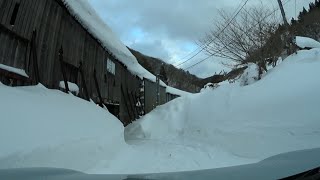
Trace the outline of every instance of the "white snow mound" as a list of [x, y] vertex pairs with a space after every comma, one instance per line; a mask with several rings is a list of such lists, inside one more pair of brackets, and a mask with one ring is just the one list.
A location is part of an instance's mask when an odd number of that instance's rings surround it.
[[[142, 139], [168, 141], [175, 139], [182, 143], [193, 142], [200, 144], [212, 145], [208, 153], [212, 158], [212, 163], [205, 167], [215, 167], [230, 166], [252, 162], [256, 162], [268, 157], [281, 153], [298, 150], [320, 147], [320, 110], [320, 81], [319, 77], [320, 59], [320, 49], [297, 51], [299, 52], [290, 56], [274, 69], [269, 70], [263, 79], [254, 83], [250, 82], [248, 86], [240, 86], [236, 83], [230, 84], [224, 84], [213, 90], [206, 90], [201, 93], [177, 99], [165, 105], [159, 107], [125, 129], [126, 139]], [[247, 72], [255, 71], [254, 65]], [[247, 78], [248, 82], [252, 79]]]
[[301, 48], [320, 48], [320, 42], [317, 41], [313, 39], [308, 37], [296, 36], [296, 40], [295, 38], [297, 46], [299, 46]]
[[0, 97], [1, 101], [0, 106], [1, 111], [0, 116], [0, 140], [1, 144], [0, 153], [0, 168], [39, 167], [48, 167], [67, 168], [82, 171], [86, 171], [96, 166], [97, 162], [106, 159], [110, 162], [119, 155], [119, 151], [126, 147], [123, 136], [124, 128], [120, 121], [107, 111], [97, 106], [93, 103], [85, 101], [70, 94], [66, 94], [57, 90], [50, 90], [41, 85], [26, 87], [10, 87], [0, 84]]

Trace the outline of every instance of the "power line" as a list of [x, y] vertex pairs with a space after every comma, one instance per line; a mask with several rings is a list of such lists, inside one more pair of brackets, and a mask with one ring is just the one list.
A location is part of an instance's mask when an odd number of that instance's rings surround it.
[[[186, 68], [183, 69], [186, 70], [187, 70], [205, 61], [211, 57], [216, 55], [214, 54], [212, 54], [207, 57], [192, 65]], [[275, 8], [272, 12], [263, 18], [264, 19], [265, 19], [270, 16], [274, 13], [280, 9]], [[284, 3], [282, 4], [285, 5], [291, 1], [292, 0], [288, 0]], [[253, 27], [248, 30], [250, 30], [258, 24], [258, 22], [256, 25], [252, 26]], [[246, 33], [245, 31], [244, 33]]]
[[[241, 6], [242, 3], [240, 3], [238, 7], [236, 9], [232, 15], [233, 15], [233, 17], [227, 24], [223, 29], [218, 35], [219, 36], [222, 32], [222, 31], [226, 29], [234, 19], [240, 12], [242, 10], [249, 0], [246, 0], [244, 4]], [[186, 57], [187, 57], [191, 54], [196, 51], [200, 48], [201, 48], [200, 51], [199, 51], [195, 54], [186, 60], [182, 62], [177, 65], [176, 66], [178, 67], [193, 59], [196, 56], [202, 52], [205, 48], [206, 47], [200, 47], [198, 48], [194, 51], [193, 52], [188, 54]], [[215, 40], [213, 39], [207, 44], [209, 44]]]

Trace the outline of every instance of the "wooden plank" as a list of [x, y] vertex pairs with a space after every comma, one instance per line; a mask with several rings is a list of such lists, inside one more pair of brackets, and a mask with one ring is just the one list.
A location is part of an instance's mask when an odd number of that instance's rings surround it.
[[102, 108], [103, 106], [103, 101], [100, 90], [98, 81], [96, 71], [96, 69], [94, 69], [94, 75], [93, 73], [95, 85], [97, 93], [98, 93], [99, 100], [99, 104]]
[[[56, 39], [57, 39], [56, 43], [55, 44], [54, 61], [54, 65], [53, 66], [54, 72], [60, 72], [60, 68], [59, 64], [57, 60], [59, 58], [58, 55], [58, 49], [63, 45], [62, 41], [63, 43], [65, 24], [65, 18], [66, 14], [65, 12], [60, 10], [61, 16], [61, 18], [59, 24], [58, 34]], [[63, 78], [59, 78], [62, 76], [61, 75], [60, 73], [54, 73], [53, 76], [53, 81], [51, 85], [53, 88], [58, 87], [58, 85], [59, 81]]]
[[76, 37], [77, 33], [77, 30], [75, 26], [76, 26], [76, 22], [71, 18], [70, 19], [70, 27], [69, 25], [71, 36], [70, 40], [69, 44], [70, 43], [68, 47], [70, 54], [70, 56], [72, 64], [77, 65], [79, 64], [79, 60], [77, 56], [77, 47], [76, 47], [78, 42], [77, 41], [77, 35]]
[[5, 35], [0, 29], [0, 42], [2, 42], [1, 46], [0, 47], [0, 63], [2, 63], [3, 59], [3, 51], [6, 41], [3, 41], [4, 38], [5, 40]]
[[46, 68], [42, 68], [46, 70], [45, 71], [43, 76], [44, 76], [46, 80], [46, 84], [51, 85], [53, 82], [53, 76], [54, 70], [53, 72], [54, 66], [54, 52], [58, 51], [55, 49], [56, 45], [58, 30], [59, 27], [56, 26], [60, 25], [59, 22], [61, 17], [61, 13], [58, 13], [58, 8], [57, 4], [53, 3], [51, 5], [52, 11], [50, 11], [50, 15], [48, 16], [51, 16], [50, 20], [49, 20], [51, 23], [47, 25], [46, 31], [47, 36], [46, 37], [47, 40], [46, 49], [45, 53], [42, 53], [42, 57], [45, 62], [46, 63], [43, 63]]
[[23, 64], [22, 64], [18, 62], [20, 60], [16, 57], [16, 53], [18, 49], [18, 40], [16, 39], [14, 39], [12, 45], [11, 49], [10, 50], [10, 58], [12, 62], [13, 60], [13, 62], [12, 66], [20, 69], [23, 69]]
[[4, 20], [4, 15], [5, 15], [7, 11], [6, 12], [7, 6], [9, 6], [10, 1], [8, 0], [4, 0], [0, 5], [0, 24], [4, 24], [2, 21], [3, 18]]
[[8, 36], [10, 37], [7, 40], [7, 46], [5, 47], [4, 54], [5, 61], [4, 61], [6, 65], [11, 66], [13, 66], [14, 62], [14, 58], [13, 60], [11, 56], [12, 52], [12, 49], [14, 45], [14, 38], [12, 36]]
[[2, 4], [3, 4], [5, 0], [0, 0], [0, 8]]
[[50, 67], [48, 70], [48, 72], [51, 76], [50, 80], [49, 78], [49, 83], [52, 87], [53, 89], [54, 83], [54, 76], [55, 70], [54, 72], [55, 60], [55, 54], [57, 54], [58, 49], [56, 48], [58, 44], [58, 41], [59, 31], [61, 23], [60, 23], [62, 16], [62, 12], [59, 6], [55, 4], [55, 7], [57, 11], [56, 14], [54, 21], [54, 29], [52, 39], [48, 42], [52, 42], [50, 43], [49, 44], [48, 60], [50, 63]]
[[0, 55], [1, 63], [6, 64], [6, 50], [9, 45], [10, 42], [9, 39], [10, 36], [6, 33], [0, 33], [2, 34], [1, 36], [1, 40], [0, 42], [2, 42], [0, 50]]
[[33, 31], [38, 29], [34, 26], [38, 23], [41, 23], [35, 19], [41, 14], [39, 13], [43, 13], [45, 3], [47, 2], [44, 0], [38, 1], [40, 0], [29, 0], [31, 5], [32, 5], [29, 10], [30, 12], [27, 13], [27, 21], [28, 21], [22, 29], [21, 33], [26, 37], [31, 37]]
[[15, 27], [14, 25], [13, 30], [14, 31], [19, 34], [21, 34], [20, 31], [21, 27], [21, 23], [25, 21], [23, 21], [25, 16], [26, 11], [28, 11], [27, 7], [26, 9], [25, 7], [29, 1], [27, 0], [22, 0], [24, 1], [20, 1], [20, 4], [19, 11], [18, 11], [15, 23]]
[[129, 117], [131, 120], [133, 116], [131, 115], [128, 104], [127, 105], [127, 100], [125, 96], [124, 90], [122, 84], [121, 86], [121, 90], [122, 98], [120, 99], [122, 99], [127, 110], [127, 112], [129, 116]]
[[37, 46], [36, 41], [37, 33], [38, 32], [34, 31], [32, 36], [31, 45], [32, 58], [33, 70], [35, 79], [35, 83], [37, 84], [41, 81], [39, 73], [38, 58], [37, 53], [38, 49], [37, 51]]
[[9, 17], [10, 17], [12, 13], [15, 3], [15, 1], [13, 0], [14, 1], [9, 1], [6, 5], [4, 9], [3, 8], [4, 13], [2, 17], [1, 22], [2, 24], [8, 27], [9, 23], [7, 23], [8, 16]]
[[41, 26], [37, 34], [38, 35], [37, 52], [39, 59], [39, 68], [41, 71], [39, 72], [41, 77], [43, 77], [42, 80], [45, 85], [49, 84], [48, 80], [50, 75], [48, 72], [49, 66], [49, 62], [47, 58], [48, 50], [48, 40], [50, 37], [51, 33], [51, 26], [53, 15], [53, 3], [48, 3], [47, 9], [45, 10], [46, 14], [44, 15], [45, 17], [46, 18], [42, 19]]
[[16, 31], [20, 34], [22, 34], [24, 36], [28, 37], [30, 36], [26, 36], [25, 32], [27, 29], [28, 23], [29, 25], [31, 20], [32, 21], [33, 16], [34, 18], [34, 13], [37, 13], [32, 10], [32, 9], [35, 4], [35, 0], [27, 0], [27, 5], [26, 3], [24, 8], [23, 6], [23, 11], [22, 13], [24, 17], [22, 18], [22, 22], [19, 22], [18, 27]]
[[35, 30], [39, 29], [41, 23], [42, 23], [41, 21], [43, 14], [46, 9], [45, 10], [46, 5], [48, 2], [48, 0], [42, 0], [40, 1], [36, 0], [36, 1], [38, 5], [38, 7], [35, 14], [34, 14], [32, 26], [30, 26], [27, 30], [26, 28], [24, 32], [23, 30], [24, 35], [27, 37], [31, 37], [33, 30]]
[[79, 68], [81, 79], [82, 86], [84, 90], [85, 99], [87, 100], [91, 99], [90, 98], [87, 87], [84, 74], [82, 64], [82, 62], [80, 62]]

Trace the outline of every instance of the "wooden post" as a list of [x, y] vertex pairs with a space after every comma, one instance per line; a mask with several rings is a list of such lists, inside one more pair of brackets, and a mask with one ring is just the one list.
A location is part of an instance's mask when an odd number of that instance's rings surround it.
[[288, 26], [289, 25], [287, 20], [286, 17], [285, 13], [281, 0], [277, 0], [278, 2], [279, 7], [281, 11], [281, 13], [285, 26]]
[[99, 99], [100, 102], [99, 103], [100, 106], [103, 107], [103, 101], [100, 91], [98, 81], [96, 75], [96, 69], [94, 69], [94, 80], [95, 84]]
[[61, 66], [61, 70], [65, 86], [65, 92], [68, 93], [69, 91], [68, 83], [66, 77], [66, 73], [64, 67], [65, 69], [63, 59], [63, 49], [61, 45], [61, 48], [59, 50], [59, 61]]
[[83, 88], [84, 88], [84, 93], [86, 97], [86, 100], [89, 100], [90, 99], [87, 88], [85, 81], [85, 79], [82, 66], [82, 62], [80, 62], [79, 67], [80, 74]]

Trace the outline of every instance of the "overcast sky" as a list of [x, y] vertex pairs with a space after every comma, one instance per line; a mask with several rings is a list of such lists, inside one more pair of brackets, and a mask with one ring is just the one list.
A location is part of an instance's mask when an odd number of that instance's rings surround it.
[[[106, 23], [118, 36], [122, 40], [124, 44], [147, 55], [163, 59], [166, 63], [177, 64], [187, 59], [189, 54], [198, 48], [196, 41], [198, 39], [211, 28], [212, 22], [217, 19], [217, 10], [222, 9], [227, 9], [231, 12], [235, 11], [237, 7], [245, 2], [245, 0], [89, 0], [92, 6]], [[192, 73], [200, 77], [207, 77], [224, 68], [219, 62], [218, 58], [214, 57], [188, 70]], [[301, 10], [303, 6], [307, 7], [309, 3], [315, 0], [283, 0], [286, 2], [285, 9], [288, 20], [295, 16]], [[186, 68], [207, 56], [200, 54], [184, 65], [180, 68]], [[278, 7], [277, 0], [263, 0], [262, 2], [267, 6], [274, 8]], [[249, 0], [247, 7], [259, 1], [256, 0]]]

